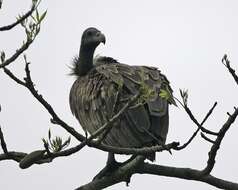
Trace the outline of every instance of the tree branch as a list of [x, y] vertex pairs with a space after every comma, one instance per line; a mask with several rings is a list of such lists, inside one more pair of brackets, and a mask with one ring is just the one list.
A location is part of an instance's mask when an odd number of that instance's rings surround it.
[[225, 54], [222, 59], [222, 62], [228, 70], [234, 79], [237, 85], [238, 85], [238, 77], [235, 72], [235, 71], [230, 65], [230, 61], [228, 59], [226, 54]]
[[[3, 27], [0, 28], [0, 31], [4, 31], [12, 29], [15, 26], [19, 24], [21, 24], [25, 31], [27, 38], [25, 43], [23, 40], [23, 45], [18, 49], [16, 51], [11, 57], [5, 60], [5, 53], [3, 50], [1, 53], [1, 61], [0, 68], [3, 68], [7, 66], [11, 63], [15, 61], [24, 51], [28, 49], [28, 48], [33, 42], [40, 31], [40, 25], [46, 14], [46, 10], [40, 17], [37, 9], [38, 5], [39, 7], [40, 1], [36, 0], [34, 0], [32, 6], [31, 10], [21, 17], [14, 23], [10, 25]], [[28, 17], [32, 15], [33, 11], [35, 11], [36, 9], [37, 14], [37, 18], [31, 17], [32, 19], [32, 21], [28, 23], [27, 20]]]
[[137, 170], [136, 168], [136, 173], [145, 174], [149, 174], [162, 176], [173, 177], [190, 180], [199, 181], [206, 183], [221, 189], [232, 190], [237, 190], [238, 188], [238, 184], [215, 177], [211, 175], [207, 175], [205, 176], [201, 174], [201, 171], [188, 168], [181, 168], [165, 166], [158, 165], [145, 163], [143, 164], [138, 166]]
[[[21, 23], [22, 22], [30, 16], [31, 16], [34, 11], [35, 9], [36, 11], [37, 5], [33, 3], [30, 10], [23, 15], [13, 23], [12, 24], [0, 27], [0, 31], [6, 31], [10, 30]], [[0, 7], [1, 9], [2, 2], [1, 0], [0, 3]]]
[[216, 142], [214, 141], [208, 137], [203, 133], [201, 131], [201, 134], [200, 134], [203, 139], [210, 143], [214, 144]]
[[[187, 90], [181, 90], [180, 88], [180, 94], [182, 98], [183, 102], [181, 102], [178, 98], [174, 97], [184, 109], [192, 121], [196, 124], [199, 129], [205, 133], [216, 136], [219, 134], [216, 132], [211, 131], [205, 128], [200, 124], [199, 123], [195, 117], [194, 116], [192, 112], [187, 105], [189, 104], [187, 104], [188, 98], [188, 94]], [[217, 103], [215, 101], [214, 107], [215, 107]], [[210, 114], [209, 111], [207, 116], [211, 115]], [[210, 111], [212, 112], [213, 111], [213, 107]], [[206, 119], [206, 118], [207, 117], [203, 118]]]
[[1, 146], [3, 150], [4, 153], [7, 154], [8, 154], [7, 146], [5, 141], [4, 138], [1, 128], [1, 125], [0, 127], [0, 138]]
[[28, 48], [32, 43], [34, 40], [32, 39], [27, 39], [26, 43], [25, 43], [18, 49], [16, 51], [12, 56], [0, 64], [0, 68], [6, 67], [7, 66], [11, 63], [15, 61], [24, 51], [28, 49]]
[[145, 158], [144, 156], [138, 156], [130, 162], [123, 166], [118, 169], [109, 176], [106, 176], [101, 179], [98, 179], [91, 182], [76, 189], [77, 190], [100, 190], [113, 185], [117, 183], [125, 181], [127, 184], [128, 182], [128, 177], [130, 180], [131, 175], [133, 174], [135, 170], [138, 165], [142, 164]]
[[202, 172], [204, 174], [202, 175], [206, 175], [209, 174], [212, 170], [215, 164], [215, 160], [217, 153], [218, 150], [224, 137], [226, 133], [229, 129], [232, 124], [235, 120], [238, 114], [238, 109], [235, 109], [235, 111], [233, 113], [223, 125], [219, 132], [219, 133], [215, 141], [214, 142], [213, 146], [211, 148], [209, 154], [208, 152], [209, 157], [207, 163], [207, 165]]
[[[197, 134], [199, 132], [200, 128], [198, 127], [197, 129], [193, 134], [188, 141], [181, 146], [177, 147], [177, 150], [181, 150], [185, 148], [190, 144]], [[200, 126], [204, 126], [203, 125], [212, 113], [216, 106], [217, 106], [217, 102], [215, 102], [211, 109], [210, 109], [204, 118], [200, 125]]]
[[196, 124], [199, 129], [205, 133], [216, 136], [219, 134], [216, 132], [214, 132], [205, 128], [201, 125], [199, 123], [195, 117], [194, 116], [190, 109], [185, 105], [184, 108], [187, 113], [192, 121]]
[[28, 154], [21, 152], [10, 151], [8, 152], [6, 153], [8, 154], [0, 154], [0, 161], [7, 160], [12, 160], [18, 162], [22, 161], [20, 160], [22, 159]]

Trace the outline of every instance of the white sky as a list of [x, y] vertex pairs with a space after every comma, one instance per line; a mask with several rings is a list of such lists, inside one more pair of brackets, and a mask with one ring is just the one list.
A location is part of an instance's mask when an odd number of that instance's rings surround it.
[[[37, 88], [47, 101], [53, 106], [55, 110], [66, 122], [75, 127], [78, 131], [82, 131], [70, 111], [68, 101], [68, 95], [74, 78], [67, 75], [69, 71], [68, 66], [73, 56], [78, 53], [82, 31], [90, 26], [98, 27], [107, 37], [107, 45], [98, 47], [97, 53], [113, 57], [124, 63], [135, 65], [157, 66], [167, 75], [175, 92], [175, 96], [179, 96], [179, 88], [189, 89], [189, 104], [196, 117], [201, 121], [214, 102], [218, 100], [218, 106], [205, 126], [213, 130], [218, 130], [227, 118], [226, 111], [233, 112], [233, 106], [238, 106], [236, 100], [238, 96], [237, 87], [230, 75], [221, 63], [222, 56], [227, 53], [233, 66], [238, 70], [238, 29], [237, 25], [238, 11], [238, 2], [234, 0], [182, 0], [178, 1], [172, 0], [165, 1], [159, 0], [138, 1], [134, 0], [128, 1], [123, 0], [113, 1], [108, 0], [94, 1], [67, 1], [42, 1], [41, 10], [48, 10], [47, 16], [42, 26], [41, 31], [35, 42], [27, 52], [28, 58], [31, 63], [31, 72]], [[10, 161], [0, 162], [0, 187], [6, 190], [17, 189], [72, 189], [89, 182], [96, 173], [105, 165], [107, 153], [94, 149], [86, 148], [80, 152], [70, 157], [55, 159], [51, 164], [35, 165], [26, 170], [20, 170], [16, 162]], [[47, 136], [48, 129], [51, 128], [53, 135], [59, 135], [67, 139], [68, 135], [62, 128], [51, 125], [49, 115], [27, 90], [14, 83], [1, 70], [0, 75], [0, 103], [2, 107], [0, 122], [9, 150], [28, 152], [44, 148], [40, 138]], [[210, 145], [198, 136], [195, 141], [185, 150], [178, 152], [174, 152], [172, 156], [165, 152], [158, 154], [156, 163], [179, 167], [191, 167], [197, 169], [201, 169], [205, 166]], [[212, 174], [219, 177], [237, 182], [238, 178], [237, 172], [238, 167], [235, 163], [238, 157], [237, 143], [238, 125], [237, 121], [227, 134], [217, 156], [216, 165]], [[215, 188], [203, 183], [156, 176], [143, 175], [134, 175], [128, 189], [171, 189], [178, 188], [198, 190], [203, 189], [211, 190]], [[167, 142], [176, 141], [185, 142], [191, 135], [196, 128], [182, 109], [172, 107], [170, 111], [170, 129]], [[0, 26], [14, 22], [15, 16], [28, 10], [31, 1], [23, 1], [5, 0], [0, 15]], [[0, 50], [5, 50], [7, 57], [13, 53], [22, 43], [24, 32], [19, 27], [9, 32], [0, 33]], [[23, 76], [24, 67], [23, 58], [19, 58], [10, 68], [19, 76]], [[126, 189], [125, 184], [121, 183], [109, 188], [111, 190]]]

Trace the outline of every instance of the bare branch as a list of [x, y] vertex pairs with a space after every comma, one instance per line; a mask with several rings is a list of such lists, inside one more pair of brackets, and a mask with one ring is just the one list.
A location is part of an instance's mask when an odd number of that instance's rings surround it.
[[[130, 170], [130, 166], [131, 162], [126, 166], [123, 168], [122, 175], [120, 175], [121, 167], [118, 172], [118, 170], [113, 174], [109, 176], [105, 176], [104, 178], [97, 180], [91, 182], [77, 189], [86, 190], [90, 187], [95, 187], [95, 185], [100, 185], [100, 189], [110, 186], [114, 184], [128, 180], [124, 175], [124, 178], [121, 177], [126, 173], [131, 175], [136, 173], [143, 174], [149, 174], [163, 176], [181, 178], [179, 179], [184, 179], [204, 182], [218, 188], [230, 190], [234, 190], [238, 189], [238, 184], [228, 181], [217, 178], [211, 175], [202, 175], [201, 171], [188, 168], [181, 168], [165, 166], [158, 165], [145, 163], [142, 164], [137, 161], [136, 162], [136, 167], [132, 168], [132, 172], [128, 172], [128, 167]], [[22, 159], [27, 155], [26, 153], [16, 152], [8, 152], [8, 154], [0, 154], [0, 161], [3, 160], [13, 160], [18, 162]], [[51, 160], [46, 158], [48, 157], [46, 155], [44, 160], [40, 160], [36, 163], [38, 164], [47, 163], [51, 162]], [[54, 154], [60, 156], [64, 151], [65, 157], [71, 154], [65, 154], [69, 150], [67, 150]], [[133, 162], [135, 162], [134, 159]]]
[[[124, 148], [106, 147], [108, 148], [115, 152], [119, 154], [126, 154], [130, 155], [132, 154], [137, 155], [141, 155], [148, 154], [153, 152], [162, 151], [166, 149], [164, 148], [171, 149], [172, 149], [176, 147], [178, 145], [175, 143], [171, 143], [164, 146], [166, 146], [167, 147], [158, 146], [139, 148]], [[55, 158], [59, 157], [63, 157], [68, 156], [75, 153], [79, 151], [83, 148], [82, 145], [83, 145], [81, 142], [80, 144], [74, 147], [58, 152], [52, 153], [54, 152], [50, 152], [50, 154], [47, 154], [43, 155], [38, 159], [36, 159], [36, 161], [31, 163], [30, 165], [35, 164], [41, 164], [48, 163], [52, 162]], [[3, 154], [0, 154], [0, 161], [7, 160], [13, 160], [17, 162], [20, 162], [24, 157], [28, 155], [27, 153], [19, 152], [15, 152], [11, 151]]]
[[[181, 90], [180, 88], [180, 95], [182, 98], [183, 102], [181, 102], [178, 98], [174, 97], [184, 109], [189, 116], [192, 121], [196, 124], [199, 129], [205, 133], [212, 135], [213, 135], [217, 136], [218, 134], [218, 133], [211, 131], [205, 128], [200, 124], [199, 123], [189, 108], [187, 103], [188, 101], [188, 91], [186, 90]], [[215, 107], [217, 103], [215, 103], [214, 107]], [[208, 113], [208, 117], [210, 114], [211, 113]], [[213, 109], [210, 110], [213, 111]], [[195, 130], [195, 132], [194, 135], [196, 132]], [[205, 117], [204, 119], [206, 119]]]
[[8, 154], [7, 146], [5, 141], [4, 138], [3, 133], [1, 129], [1, 125], [0, 127], [0, 139], [2, 148], [4, 153], [7, 154]]
[[238, 183], [235, 183], [218, 178], [211, 175], [207, 175], [205, 176], [201, 175], [201, 171], [188, 168], [181, 168], [165, 166], [158, 165], [145, 163], [137, 166], [139, 167], [136, 169], [136, 173], [145, 174], [149, 174], [163, 176], [181, 178], [179, 179], [184, 179], [198, 181], [204, 182], [211, 185], [221, 189], [232, 190], [237, 190], [238, 188]]
[[9, 30], [20, 23], [21, 23], [21, 25], [24, 29], [27, 37], [26, 42], [24, 41], [22, 46], [18, 49], [16, 51], [11, 57], [5, 60], [5, 51], [1, 52], [1, 61], [0, 68], [1, 68], [5, 67], [16, 60], [24, 51], [28, 49], [28, 48], [33, 42], [39, 33], [40, 31], [40, 27], [41, 23], [44, 18], [46, 14], [46, 10], [40, 17], [34, 18], [32, 15], [32, 21], [30, 22], [28, 22], [27, 18], [32, 14], [35, 9], [38, 14], [37, 8], [40, 3], [40, 1], [36, 1], [38, 0], [34, 1], [31, 9], [28, 13], [23, 16], [19, 16], [21, 17], [16, 22], [11, 25], [0, 28], [0, 32], [2, 29], [2, 31]]
[[210, 143], [214, 144], [216, 142], [212, 140], [205, 135], [206, 134], [201, 133], [201, 136], [202, 138]]
[[207, 163], [207, 165], [202, 172], [204, 174], [202, 175], [206, 175], [209, 174], [212, 170], [215, 164], [215, 160], [217, 152], [226, 133], [232, 124], [235, 120], [238, 114], [238, 109], [235, 109], [235, 111], [233, 113], [223, 125], [219, 132], [219, 133], [213, 145], [210, 150], [209, 155], [208, 153], [209, 157]]
[[228, 59], [226, 54], [225, 54], [222, 59], [222, 62], [226, 67], [234, 79], [237, 85], [238, 85], [238, 78], [237, 74], [236, 74], [234, 69], [230, 66], [230, 61]]
[[[32, 15], [32, 14], [36, 8], [37, 7], [34, 3], [31, 7], [31, 9], [23, 15], [13, 23], [12, 24], [0, 27], [0, 31], [6, 31], [10, 30], [21, 23], [23, 21], [28, 18], [28, 17]], [[1, 0], [0, 3], [0, 7], [1, 9], [2, 2]]]
[[196, 124], [199, 129], [205, 133], [216, 136], [219, 134], [216, 132], [214, 132], [205, 128], [201, 125], [199, 123], [195, 117], [194, 116], [190, 109], [186, 106], [184, 108], [187, 113], [192, 121]]
[[8, 65], [16, 60], [24, 51], [28, 49], [28, 48], [32, 43], [34, 40], [32, 39], [27, 39], [26, 43], [23, 44], [20, 48], [16, 50], [16, 53], [15, 53], [9, 58], [0, 64], [0, 68], [2, 68]]
[[5, 67], [3, 69], [6, 74], [13, 80], [17, 83], [24, 86], [26, 85], [25, 82], [24, 82], [15, 76], [10, 70]]
[[[181, 146], [177, 147], [177, 150], [181, 150], [187, 147], [192, 141], [196, 136], [200, 129], [199, 126], [197, 129], [193, 134], [188, 141]], [[200, 125], [201, 126], [203, 125], [212, 113], [214, 109], [217, 105], [217, 102], [215, 102], [211, 109], [210, 109], [204, 118]]]
[[201, 123], [201, 125], [203, 125], [212, 113], [216, 106], [217, 106], [217, 102], [215, 102], [212, 107], [208, 112], [207, 114]]

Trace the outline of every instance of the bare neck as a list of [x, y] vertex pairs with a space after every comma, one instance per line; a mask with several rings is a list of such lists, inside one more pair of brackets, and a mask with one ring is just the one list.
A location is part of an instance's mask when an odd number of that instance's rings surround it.
[[77, 64], [78, 74], [81, 76], [86, 75], [93, 67], [93, 57], [95, 49], [96, 48], [89, 47], [85, 47], [81, 45], [79, 55], [79, 60]]

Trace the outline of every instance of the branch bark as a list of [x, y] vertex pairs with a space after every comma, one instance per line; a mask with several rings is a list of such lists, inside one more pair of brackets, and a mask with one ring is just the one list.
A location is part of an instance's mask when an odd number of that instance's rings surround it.
[[221, 189], [232, 190], [237, 190], [238, 188], [238, 183], [234, 183], [229, 181], [218, 178], [211, 175], [203, 175], [200, 170], [198, 170], [187, 168], [179, 168], [175, 167], [165, 166], [158, 165], [145, 163], [146, 164], [141, 165], [137, 168], [136, 172], [142, 174], [149, 174], [161, 176], [174, 177], [182, 179], [192, 180], [196, 181], [200, 181], [211, 185]]

